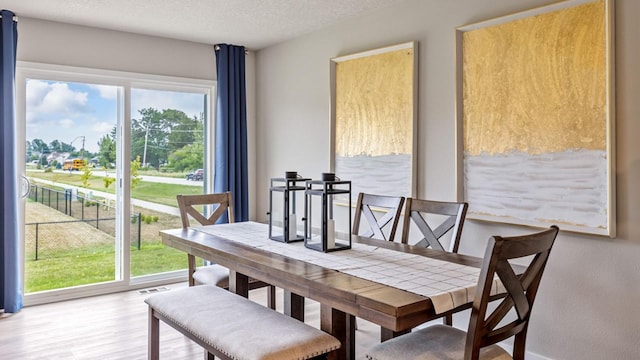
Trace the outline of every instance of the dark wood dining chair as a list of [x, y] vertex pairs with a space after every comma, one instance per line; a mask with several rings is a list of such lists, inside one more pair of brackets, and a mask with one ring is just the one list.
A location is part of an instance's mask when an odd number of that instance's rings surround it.
[[[433, 249], [457, 253], [468, 206], [467, 202], [445, 202], [411, 198], [407, 198], [406, 201], [402, 235], [401, 240], [403, 244], [408, 244], [409, 237], [412, 221], [420, 231], [423, 237], [414, 245], [418, 246], [429, 247]], [[444, 235], [449, 233], [452, 234], [446, 250], [441, 241]]]
[[[401, 196], [388, 196], [363, 193], [359, 193], [356, 205], [352, 233], [356, 235], [383, 240], [395, 241], [394, 240], [402, 208], [405, 198]], [[366, 226], [361, 227], [361, 220], [364, 217]]]
[[[227, 214], [229, 224], [234, 222], [234, 215], [233, 200], [231, 192], [224, 192], [224, 193], [193, 195], [177, 195], [177, 199], [183, 228], [188, 228], [190, 225], [190, 217], [201, 225], [214, 225], [225, 214]], [[188, 253], [188, 272], [189, 286], [200, 285], [215, 285], [227, 289], [229, 288], [229, 269], [220, 265], [216, 264], [198, 267], [196, 265], [196, 260], [194, 255]], [[275, 309], [275, 287], [271, 285], [249, 277], [249, 290], [265, 287], [268, 287], [268, 299], [267, 303], [270, 308]], [[205, 211], [207, 206], [213, 207], [209, 214], [205, 215]]]
[[[427, 247], [437, 250], [457, 253], [468, 206], [467, 202], [446, 202], [412, 198], [407, 198], [406, 200], [402, 233], [401, 242], [408, 245], [411, 228], [411, 223], [415, 224], [423, 238], [413, 245]], [[448, 325], [452, 325], [452, 314], [446, 314], [444, 317], [444, 323]], [[442, 243], [446, 234], [450, 234], [448, 245], [446, 249]]]
[[[463, 359], [467, 360], [490, 359], [524, 359], [527, 331], [534, 302], [547, 261], [559, 229], [555, 225], [544, 231], [522, 236], [506, 237], [495, 236], [490, 239], [486, 250], [471, 311], [471, 317], [467, 331], [444, 325], [433, 325], [398, 337], [376, 345], [365, 356], [370, 360], [422, 359]], [[506, 291], [506, 295], [493, 310], [487, 315], [494, 275], [498, 276]], [[516, 275], [509, 260], [531, 257], [530, 263], [521, 275]], [[495, 344], [513, 336], [514, 344], [512, 355]]]

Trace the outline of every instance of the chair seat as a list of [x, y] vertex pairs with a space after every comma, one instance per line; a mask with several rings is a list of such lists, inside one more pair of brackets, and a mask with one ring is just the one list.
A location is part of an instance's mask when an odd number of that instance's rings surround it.
[[[372, 360], [396, 360], [400, 359], [407, 360], [460, 360], [464, 359], [465, 350], [466, 332], [450, 326], [440, 325], [434, 325], [429, 327], [417, 330], [393, 339], [384, 342], [373, 347], [366, 355], [367, 359]], [[491, 345], [484, 348], [480, 351], [480, 359], [485, 360], [511, 360], [512, 358], [508, 352], [496, 345]]]
[[215, 285], [225, 289], [229, 287], [229, 269], [220, 265], [214, 264], [209, 266], [198, 267], [194, 273], [193, 272], [193, 277], [195, 285]]

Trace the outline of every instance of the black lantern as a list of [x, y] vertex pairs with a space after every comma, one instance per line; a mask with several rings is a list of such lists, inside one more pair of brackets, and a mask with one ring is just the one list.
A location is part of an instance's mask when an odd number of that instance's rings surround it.
[[[302, 235], [298, 235], [297, 228], [296, 203], [296, 192], [305, 190], [304, 183], [311, 179], [300, 177], [297, 172], [287, 171], [284, 178], [272, 178], [270, 182], [269, 203], [269, 237], [270, 239], [286, 243], [305, 240]], [[274, 216], [280, 216], [277, 211], [274, 215], [274, 193], [282, 193], [283, 199], [282, 208], [280, 232], [274, 228]]]
[[[351, 249], [351, 181], [343, 181], [339, 179], [332, 173], [322, 173], [322, 180], [312, 180], [306, 182], [305, 199], [305, 226], [304, 239], [305, 247], [324, 252], [329, 252], [347, 249]], [[334, 206], [342, 202], [349, 207], [343, 207], [340, 215], [336, 214]], [[344, 236], [336, 237], [336, 229], [345, 229]], [[316, 221], [320, 224], [314, 227]]]

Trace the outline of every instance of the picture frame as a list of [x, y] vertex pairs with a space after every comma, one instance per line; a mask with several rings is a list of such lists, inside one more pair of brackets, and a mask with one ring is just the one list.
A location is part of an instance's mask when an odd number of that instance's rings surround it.
[[469, 203], [468, 219], [473, 219], [541, 227], [555, 224], [566, 231], [615, 237], [615, 126], [613, 0], [571, 0], [523, 12], [456, 28], [456, 161], [456, 185], [459, 199]]
[[352, 181], [352, 192], [356, 197], [359, 192], [396, 196], [412, 196], [416, 191], [416, 182], [418, 66], [418, 42], [413, 41], [338, 57], [331, 59], [331, 147], [330, 168], [340, 179]]

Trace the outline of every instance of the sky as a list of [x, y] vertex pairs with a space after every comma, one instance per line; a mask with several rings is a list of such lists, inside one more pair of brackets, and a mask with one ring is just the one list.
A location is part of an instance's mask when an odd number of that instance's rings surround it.
[[[84, 136], [84, 148], [91, 153], [99, 150], [98, 142], [104, 135], [108, 134], [116, 124], [117, 104], [117, 87], [114, 86], [28, 79], [26, 89], [26, 138], [29, 142], [35, 139], [41, 139], [48, 144], [55, 140], [73, 145], [79, 151], [82, 147], [82, 141]], [[176, 109], [185, 112], [189, 117], [200, 116], [204, 106], [204, 94], [198, 94], [140, 89], [132, 89], [131, 112], [131, 118], [139, 118], [139, 109], [152, 107], [161, 111], [165, 109]]]

